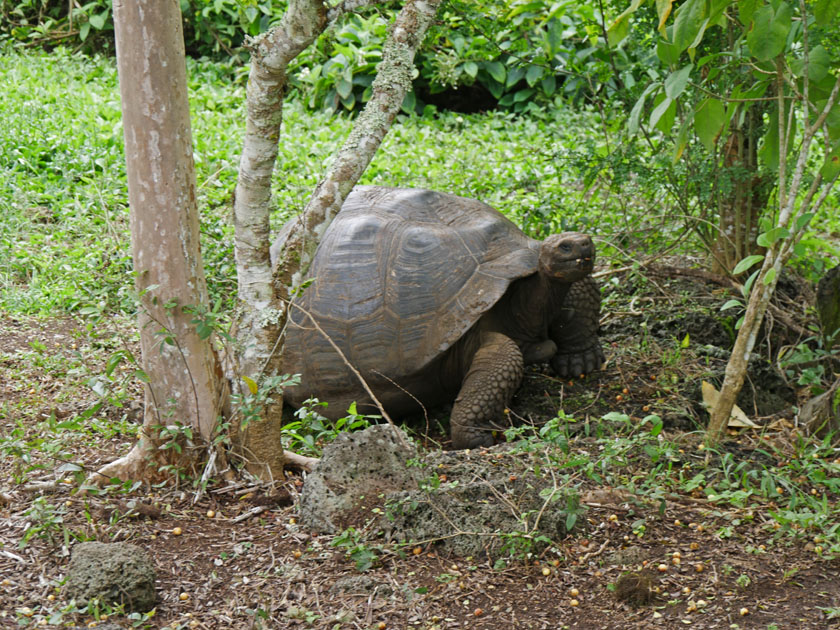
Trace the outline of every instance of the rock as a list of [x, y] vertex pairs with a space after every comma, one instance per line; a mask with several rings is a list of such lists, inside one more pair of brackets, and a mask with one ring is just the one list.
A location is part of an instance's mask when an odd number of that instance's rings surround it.
[[146, 612], [154, 607], [156, 599], [155, 586], [156, 575], [151, 559], [141, 547], [127, 543], [82, 542], [74, 547], [68, 569], [66, 588], [66, 597], [75, 599], [77, 604], [83, 606], [95, 598], [105, 604], [124, 605], [126, 611]]
[[644, 549], [638, 546], [630, 546], [618, 550], [607, 557], [607, 564], [612, 565], [623, 566], [640, 564], [644, 561], [650, 559], [651, 555], [650, 551]]
[[[840, 405], [838, 405], [838, 392], [840, 388], [840, 378], [827, 391], [807, 401], [802, 407], [800, 414], [800, 421], [810, 434], [823, 438], [830, 434], [837, 436], [840, 428]], [[839, 438], [835, 437], [833, 443], [837, 443]]]
[[407, 461], [418, 458], [417, 451], [403, 431], [388, 424], [381, 424], [355, 433], [341, 433], [337, 439], [325, 447], [319, 463], [305, 480], [300, 501], [300, 524], [307, 529], [323, 533], [336, 533], [367, 518], [368, 514], [365, 509], [381, 502], [385, 493], [418, 487], [420, 472], [418, 468], [409, 466]]
[[372, 595], [386, 598], [394, 594], [394, 589], [391, 585], [366, 575], [351, 575], [337, 580], [330, 588], [330, 593], [337, 595]]
[[[386, 515], [379, 523], [387, 539], [403, 542], [432, 542], [438, 552], [447, 555], [497, 558], [506, 555], [530, 552], [538, 553], [551, 542], [564, 538], [575, 525], [580, 525], [584, 519], [568, 520], [570, 512], [577, 509], [577, 495], [553, 487], [550, 475], [536, 476], [526, 467], [530, 456], [515, 452], [517, 443], [499, 445], [490, 449], [430, 453], [423, 460], [429, 478], [422, 489], [393, 493], [387, 497]], [[445, 471], [446, 482], [437, 484], [438, 471]]]
[[325, 449], [321, 461], [305, 482], [301, 497], [300, 522], [303, 527], [321, 532], [336, 533], [351, 526], [368, 539], [383, 535], [386, 540], [434, 545], [436, 551], [445, 555], [498, 557], [502, 555], [539, 551], [552, 541], [563, 538], [571, 528], [582, 523], [577, 495], [553, 487], [550, 474], [534, 475], [530, 453], [520, 451], [516, 443], [463, 451], [432, 452], [420, 457], [414, 447], [408, 448], [397, 440], [399, 430], [387, 425], [378, 425], [362, 432], [343, 434]]

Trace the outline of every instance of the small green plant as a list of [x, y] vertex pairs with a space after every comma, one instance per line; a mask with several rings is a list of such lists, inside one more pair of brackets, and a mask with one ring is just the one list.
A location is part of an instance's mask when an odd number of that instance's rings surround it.
[[34, 537], [43, 539], [54, 545], [60, 543], [68, 545], [71, 537], [76, 537], [64, 526], [64, 516], [67, 510], [62, 506], [57, 506], [47, 501], [46, 497], [40, 496], [34, 499], [29, 509], [24, 512], [28, 520], [27, 526], [18, 546], [22, 549], [27, 546], [30, 540]]
[[355, 562], [356, 569], [361, 572], [367, 571], [379, 563], [379, 553], [381, 553], [381, 547], [370, 547], [364, 541], [362, 536], [354, 528], [350, 527], [343, 531], [333, 539], [330, 546], [344, 548], [347, 556]]
[[305, 401], [295, 413], [296, 420], [283, 425], [283, 434], [288, 440], [288, 448], [297, 452], [318, 457], [321, 453], [324, 444], [331, 442], [342, 432], [361, 430], [367, 428], [381, 417], [376, 415], [362, 415], [357, 413], [356, 403], [352, 403], [348, 409], [347, 415], [337, 420], [331, 421], [317, 411], [326, 408], [327, 404], [313, 398]]

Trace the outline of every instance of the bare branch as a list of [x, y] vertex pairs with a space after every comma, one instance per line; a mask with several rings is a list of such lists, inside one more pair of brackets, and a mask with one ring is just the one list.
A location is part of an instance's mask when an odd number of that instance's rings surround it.
[[360, 9], [383, 4], [382, 0], [343, 0], [342, 2], [328, 10], [327, 15], [327, 19], [328, 27], [331, 27], [335, 22], [346, 14], [358, 11]]
[[[406, 93], [410, 90], [416, 50], [422, 42], [436, 12], [441, 0], [407, 0], [392, 26], [383, 50], [383, 58], [374, 81], [372, 95], [358, 119], [352, 131], [304, 210], [302, 228], [294, 228], [283, 245], [284, 255], [277, 258], [282, 270], [275, 281], [282, 286], [295, 285], [306, 275], [319, 239], [370, 162], [400, 109]], [[292, 251], [300, 254], [300, 269], [295, 270], [285, 263]]]

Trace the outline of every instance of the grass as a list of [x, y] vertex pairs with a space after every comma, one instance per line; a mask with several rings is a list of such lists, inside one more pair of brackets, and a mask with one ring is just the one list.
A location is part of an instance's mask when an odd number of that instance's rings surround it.
[[[7, 183], [0, 191], [0, 307], [13, 312], [33, 314], [132, 312], [134, 307], [121, 118], [117, 77], [113, 59], [81, 56], [59, 49], [49, 53], [18, 53], [6, 49], [0, 72], [0, 108], [4, 113], [4, 125], [0, 129], [0, 179]], [[519, 219], [535, 236], [562, 227], [583, 227], [591, 222], [580, 202], [581, 191], [555, 158], [559, 145], [574, 142], [581, 129], [595, 128], [592, 114], [561, 110], [541, 118], [523, 118], [501, 113], [472, 116], [444, 113], [432, 118], [405, 116], [392, 130], [361, 183], [434, 188], [481, 199]], [[212, 295], [228, 297], [236, 290], [230, 212], [244, 122], [245, 75], [218, 64], [189, 62], [189, 73], [194, 147], [205, 259]], [[277, 226], [303, 207], [330, 157], [352, 127], [351, 118], [307, 111], [293, 100], [286, 107], [274, 188]], [[557, 216], [556, 206], [570, 209]]]

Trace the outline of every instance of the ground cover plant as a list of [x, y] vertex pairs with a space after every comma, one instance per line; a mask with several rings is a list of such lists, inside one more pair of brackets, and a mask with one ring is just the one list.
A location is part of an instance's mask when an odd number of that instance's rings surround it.
[[[292, 474], [278, 488], [185, 477], [166, 487], [116, 486], [82, 496], [78, 491], [85, 474], [126, 450], [135, 439], [143, 394], [130, 357], [136, 352], [116, 74], [111, 60], [54, 51], [51, 55], [2, 51], [0, 105], [6, 123], [0, 131], [0, 308], [0, 447], [3, 483], [0, 487], [0, 618], [5, 625], [56, 626], [112, 621], [127, 627], [571, 627], [683, 627], [685, 620], [709, 628], [831, 627], [840, 613], [837, 500], [840, 463], [830, 435], [811, 437], [796, 422], [795, 405], [821, 386], [832, 364], [818, 361], [806, 281], [795, 280], [779, 304], [797, 326], [767, 331], [762, 353], [783, 360], [781, 373], [756, 365], [754, 391], [779, 391], [779, 399], [766, 408], [756, 396], [739, 403], [762, 427], [735, 431], [709, 460], [701, 446], [704, 415], [698, 392], [703, 378], [719, 384], [734, 318], [717, 310], [731, 297], [724, 290], [676, 275], [686, 259], [660, 258], [656, 269], [640, 265], [648, 247], [687, 254], [691, 244], [656, 240], [649, 228], [661, 220], [655, 188], [628, 179], [621, 195], [597, 178], [585, 186], [582, 156], [604, 154], [603, 120], [596, 112], [560, 108], [523, 118], [504, 113], [407, 116], [394, 128], [363, 182], [428, 187], [482, 199], [506, 212], [536, 237], [558, 229], [587, 229], [598, 239], [606, 309], [602, 328], [609, 351], [606, 370], [583, 382], [562, 382], [535, 368], [512, 407], [511, 452], [483, 451], [475, 456], [511, 464], [510, 475], [554, 475], [557, 486], [577, 495], [568, 535], [536, 542], [526, 517], [501, 558], [446, 558], [429, 540], [396, 547], [369, 537], [364, 525], [335, 537], [313, 535], [297, 526], [293, 504], [302, 478]], [[213, 298], [229, 307], [234, 286], [229, 208], [242, 122], [243, 81], [212, 62], [189, 64], [204, 251]], [[151, 550], [159, 574], [161, 600], [155, 614], [125, 614], [104, 602], [79, 608], [61, 596], [68, 549], [78, 540], [130, 540]], [[351, 124], [347, 117], [308, 112], [295, 102], [288, 108], [276, 197], [276, 226], [304, 203], [326, 160]], [[289, 426], [289, 445], [316, 454], [338, 429], [310, 415]], [[418, 439], [435, 448], [445, 433], [445, 411], [412, 428]], [[429, 487], [460, 481], [439, 471], [429, 477]], [[836, 227], [824, 221], [813, 228], [821, 238]]]

